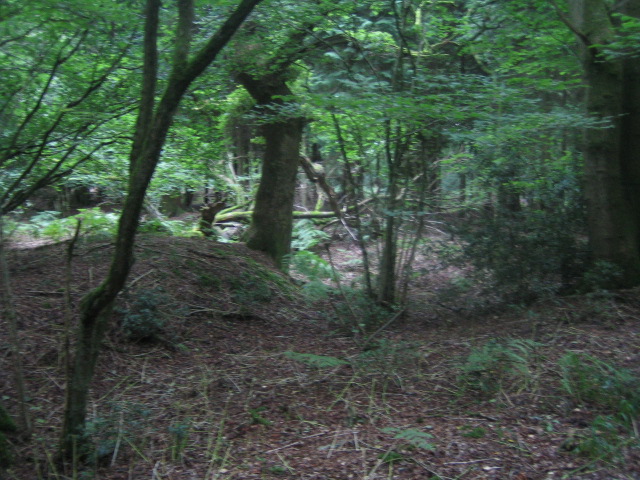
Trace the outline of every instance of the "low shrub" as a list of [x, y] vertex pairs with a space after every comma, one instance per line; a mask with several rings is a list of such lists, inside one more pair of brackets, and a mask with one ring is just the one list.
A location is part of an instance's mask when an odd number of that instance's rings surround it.
[[504, 340], [492, 339], [480, 347], [473, 349], [460, 368], [461, 373], [457, 379], [465, 389], [470, 389], [485, 395], [492, 396], [507, 387], [512, 390], [526, 388], [530, 383], [533, 377], [532, 366], [532, 361], [535, 353], [540, 344], [531, 340], [523, 339], [512, 339]]

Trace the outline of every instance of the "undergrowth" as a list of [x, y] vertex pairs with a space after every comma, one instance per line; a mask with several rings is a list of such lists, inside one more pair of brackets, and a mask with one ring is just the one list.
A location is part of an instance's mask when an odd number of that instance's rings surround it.
[[591, 423], [587, 432], [582, 435], [576, 447], [577, 452], [588, 457], [608, 459], [621, 457], [624, 447], [631, 445], [640, 446], [640, 439], [637, 422], [640, 415], [640, 380], [629, 371], [618, 367], [587, 354], [571, 352], [560, 359], [561, 377], [561, 384], [564, 391], [576, 404], [590, 408], [601, 413]]
[[468, 390], [492, 397], [504, 389], [512, 391], [521, 391], [529, 388], [534, 378], [534, 361], [537, 350], [542, 345], [529, 339], [491, 339], [482, 346], [474, 348], [460, 367], [459, 382], [464, 390]]

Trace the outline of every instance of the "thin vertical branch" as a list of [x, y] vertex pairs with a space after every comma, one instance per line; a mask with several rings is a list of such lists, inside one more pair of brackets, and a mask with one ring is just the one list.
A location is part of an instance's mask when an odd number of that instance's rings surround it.
[[27, 405], [27, 392], [25, 383], [24, 372], [22, 361], [21, 344], [18, 332], [17, 318], [17, 314], [13, 300], [9, 269], [6, 259], [4, 224], [4, 216], [0, 214], [0, 274], [1, 278], [0, 297], [2, 304], [3, 318], [7, 319], [12, 359], [12, 364], [19, 408], [19, 421], [23, 435], [26, 439], [31, 435], [32, 427], [31, 419]]
[[349, 183], [354, 191], [353, 208], [357, 232], [357, 240], [363, 257], [364, 275], [367, 294], [371, 299], [373, 296], [373, 291], [371, 279], [371, 271], [367, 248], [362, 235], [362, 224], [361, 217], [357, 195], [357, 186], [354, 178], [350, 160], [346, 151], [346, 147], [340, 124], [336, 115], [332, 112], [332, 117], [340, 150], [345, 166]]

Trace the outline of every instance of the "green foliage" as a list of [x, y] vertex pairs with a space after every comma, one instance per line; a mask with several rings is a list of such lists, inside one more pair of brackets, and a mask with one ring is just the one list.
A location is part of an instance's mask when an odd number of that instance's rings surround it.
[[404, 455], [394, 450], [392, 450], [379, 454], [378, 457], [381, 461], [388, 464], [392, 464], [398, 462], [406, 460]]
[[135, 295], [128, 308], [120, 310], [124, 314], [122, 320], [121, 327], [127, 339], [131, 341], [151, 341], [158, 340], [165, 330], [165, 315], [162, 311], [162, 307], [167, 304], [168, 298], [164, 292], [160, 289], [142, 289], [134, 293]]
[[465, 388], [470, 389], [485, 395], [492, 396], [501, 390], [507, 388], [515, 390], [526, 387], [530, 382], [533, 376], [531, 365], [536, 349], [541, 345], [531, 340], [523, 339], [516, 339], [502, 340], [492, 339], [482, 346], [473, 349], [460, 368], [461, 373], [458, 380]]
[[470, 222], [459, 232], [465, 241], [463, 258], [474, 265], [478, 274], [488, 272], [491, 276], [491, 289], [504, 300], [512, 302], [529, 302], [535, 298], [549, 296], [555, 294], [571, 282], [576, 282], [586, 255], [586, 245], [577, 242], [580, 226], [576, 221], [576, 217], [560, 215], [557, 211], [545, 211], [541, 210], [483, 216], [478, 221]]
[[170, 435], [171, 441], [170, 448], [172, 461], [178, 461], [183, 457], [184, 451], [188, 442], [188, 437], [190, 426], [184, 423], [175, 423], [170, 425], [168, 430]]
[[588, 431], [580, 435], [575, 449], [577, 453], [595, 459], [611, 459], [622, 456], [624, 446], [634, 444], [640, 447], [640, 440], [636, 437], [635, 426], [640, 410], [640, 380], [629, 371], [618, 367], [586, 354], [571, 352], [560, 359], [562, 387], [571, 398], [579, 404], [610, 412], [596, 417], [592, 422]]
[[615, 288], [622, 279], [623, 275], [622, 269], [618, 266], [609, 262], [602, 260], [596, 260], [584, 274], [582, 278], [582, 288], [587, 291], [595, 291], [605, 289]]
[[389, 427], [381, 430], [385, 433], [392, 434], [395, 440], [402, 440], [404, 443], [413, 447], [428, 450], [435, 450], [436, 446], [430, 441], [433, 437], [433, 435], [415, 428], [409, 428], [405, 429], [401, 428]]
[[605, 45], [592, 45], [591, 48], [602, 50], [604, 57], [609, 60], [631, 59], [640, 57], [640, 18], [625, 15], [618, 13], [613, 13], [612, 16], [616, 21], [617, 25], [616, 32], [616, 38], [611, 42]]
[[394, 312], [380, 305], [368, 296], [367, 293], [359, 289], [345, 289], [341, 290], [341, 296], [331, 300], [334, 312], [328, 314], [328, 319], [330, 326], [336, 329], [336, 331], [342, 334], [360, 335], [374, 331], [386, 322], [394, 313]]
[[97, 463], [105, 460], [117, 453], [117, 449], [129, 446], [133, 448], [144, 440], [150, 412], [147, 407], [138, 404], [121, 402], [112, 402], [106, 405], [107, 410], [103, 416], [95, 416], [86, 422], [83, 436], [85, 441], [81, 443], [87, 450], [82, 454]]
[[153, 218], [141, 223], [139, 229], [140, 232], [145, 233], [158, 233], [172, 236], [187, 237], [198, 237], [202, 236], [201, 232], [197, 229], [197, 224], [193, 222], [178, 220], [172, 220], [165, 218]]
[[617, 418], [629, 427], [640, 413], [640, 380], [628, 370], [619, 368], [589, 355], [580, 353], [567, 353], [560, 361], [562, 377], [562, 387], [576, 402], [601, 408], [614, 412]]
[[210, 289], [215, 291], [220, 290], [221, 286], [221, 281], [219, 277], [213, 274], [205, 273], [201, 273], [203, 274], [198, 275], [197, 283], [201, 286], [205, 288]]
[[0, 94], [0, 107], [3, 113], [0, 123], [3, 133], [0, 137], [0, 163], [4, 170], [0, 184], [0, 209], [12, 211], [24, 204], [35, 190], [55, 183], [66, 177], [91, 170], [88, 165], [99, 156], [117, 157], [127, 142], [125, 133], [136, 119], [126, 113], [132, 108], [138, 87], [139, 76], [133, 72], [134, 54], [126, 55], [137, 40], [129, 32], [139, 27], [140, 17], [124, 4], [95, 5], [71, 0], [62, 7], [46, 1], [30, 3], [28, 8], [14, 6], [12, 13], [2, 17], [1, 28], [4, 41], [0, 50], [0, 74], [7, 79]]
[[13, 457], [10, 444], [4, 433], [0, 431], [0, 469], [9, 467], [13, 462]]
[[486, 436], [486, 429], [485, 429], [481, 427], [474, 427], [464, 426], [461, 428], [462, 434], [462, 436], [469, 438], [482, 438]]
[[312, 252], [305, 250], [300, 250], [289, 256], [287, 260], [292, 274], [296, 274], [305, 278], [305, 282], [303, 286], [303, 292], [312, 300], [318, 300], [325, 299], [333, 289], [325, 281], [335, 279], [336, 274], [329, 263], [318, 255]]
[[623, 457], [624, 447], [630, 445], [640, 446], [640, 439], [627, 436], [628, 431], [626, 426], [622, 425], [619, 419], [612, 415], [602, 415], [595, 418], [591, 424], [588, 431], [577, 438], [578, 442], [575, 447], [576, 453], [583, 456], [599, 460], [609, 460]]
[[323, 241], [329, 239], [329, 235], [325, 232], [316, 228], [315, 223], [310, 219], [301, 219], [294, 222], [293, 227], [291, 247], [294, 250], [301, 250], [306, 251], [316, 246]]
[[254, 409], [249, 409], [249, 413], [251, 420], [251, 424], [258, 425], [268, 426], [272, 424], [272, 422], [260, 414], [266, 410], [266, 407], [262, 406]]
[[284, 353], [286, 357], [309, 366], [320, 369], [327, 368], [335, 368], [340, 366], [349, 364], [349, 362], [336, 357], [302, 353], [288, 351]]
[[71, 237], [77, 227], [78, 222], [81, 222], [80, 235], [103, 236], [113, 236], [117, 230], [118, 213], [104, 213], [98, 208], [91, 208], [89, 209], [79, 209], [79, 214], [61, 218], [61, 212], [53, 211], [46, 211], [40, 212], [32, 216], [27, 223], [14, 223], [12, 231], [16, 234], [28, 236], [36, 238], [45, 237], [55, 240], [59, 240]]

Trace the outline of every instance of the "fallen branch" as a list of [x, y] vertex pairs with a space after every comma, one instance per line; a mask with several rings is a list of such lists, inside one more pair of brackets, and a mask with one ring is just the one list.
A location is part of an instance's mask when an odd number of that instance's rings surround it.
[[[236, 221], [249, 221], [253, 215], [253, 211], [237, 211], [239, 212], [222, 213], [216, 216], [216, 223], [220, 223]], [[296, 211], [292, 213], [293, 217], [297, 219], [309, 218], [313, 219], [328, 218], [336, 217], [334, 212], [323, 211], [301, 212]]]

